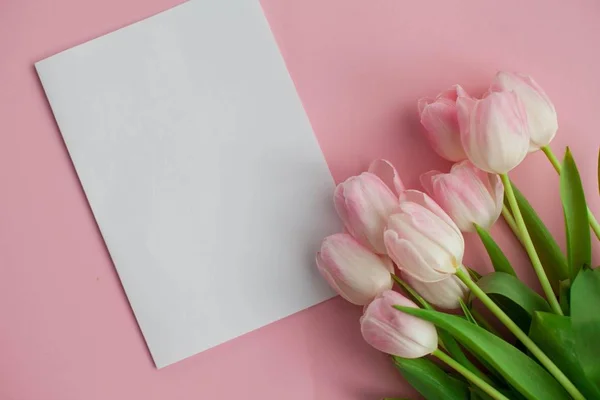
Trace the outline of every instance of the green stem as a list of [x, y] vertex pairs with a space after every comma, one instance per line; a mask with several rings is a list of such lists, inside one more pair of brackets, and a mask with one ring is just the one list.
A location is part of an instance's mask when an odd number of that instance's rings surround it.
[[437, 349], [431, 354], [439, 359], [455, 370], [491, 397], [496, 400], [510, 400], [492, 386], [478, 377], [439, 349]]
[[469, 275], [458, 269], [456, 274], [471, 291], [471, 293], [481, 300], [482, 302], [525, 346], [556, 379], [575, 400], [585, 400], [584, 397], [573, 384], [552, 361], [510, 318], [507, 314], [503, 312], [483, 290], [474, 282], [470, 279]]
[[508, 175], [504, 174], [500, 175], [505, 188], [505, 193], [510, 204], [515, 221], [520, 231], [523, 245], [531, 261], [535, 272], [541, 284], [542, 288], [551, 307], [556, 314], [563, 315], [560, 305], [553, 291], [552, 287], [544, 270], [531, 238], [529, 234], [512, 188]]
[[396, 275], [392, 273], [391, 275], [394, 281], [399, 285], [412, 297], [413, 297], [415, 301], [421, 305], [424, 309], [433, 310], [434, 308], [413, 289], [405, 282], [401, 278]]
[[541, 147], [541, 149], [544, 153], [558, 174], [560, 175], [561, 171], [561, 164], [560, 162], [549, 147], [547, 146], [543, 146], [545, 147]]
[[[544, 153], [558, 174], [560, 175], [562, 167], [560, 162], [557, 158], [552, 151], [550, 147], [544, 145], [541, 149]], [[600, 224], [595, 217], [591, 211], [588, 206], [587, 211], [589, 224], [599, 241], [600, 239]]]
[[502, 213], [502, 214], [506, 222], [517, 238], [517, 239], [521, 241], [521, 237], [520, 232], [517, 226], [513, 216], [509, 209], [504, 205], [503, 204]]

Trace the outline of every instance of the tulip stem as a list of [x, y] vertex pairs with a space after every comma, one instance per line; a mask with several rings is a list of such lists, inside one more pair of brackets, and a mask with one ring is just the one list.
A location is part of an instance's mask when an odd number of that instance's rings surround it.
[[516, 325], [504, 311], [497, 306], [494, 302], [475, 282], [471, 280], [468, 274], [458, 268], [456, 275], [471, 291], [471, 293], [482, 301], [482, 302], [523, 344], [557, 380], [575, 400], [584, 400], [584, 397], [573, 384], [542, 350]]
[[523, 245], [531, 261], [535, 272], [541, 284], [542, 288], [551, 307], [556, 314], [563, 315], [562, 310], [552, 288], [535, 248], [526, 226], [518, 205], [510, 180], [506, 174], [501, 174], [500, 176], [505, 188], [505, 193], [510, 204], [515, 221], [520, 231], [520, 237]]
[[521, 237], [519, 229], [517, 226], [513, 216], [509, 209], [504, 205], [503, 204], [502, 213], [502, 214], [507, 224], [513, 232], [519, 241], [521, 241]]
[[[550, 147], [546, 146], [540, 148], [544, 153], [556, 171], [560, 176], [562, 168], [560, 161], [557, 158], [552, 151]], [[600, 239], [600, 224], [595, 217], [589, 208], [587, 208], [588, 219], [590, 226], [594, 232], [599, 241]]]
[[432, 354], [432, 355], [436, 357], [455, 370], [468, 380], [478, 387], [487, 394], [491, 397], [496, 400], [509, 400], [509, 399], [492, 386], [474, 374], [452, 358], [437, 348]]

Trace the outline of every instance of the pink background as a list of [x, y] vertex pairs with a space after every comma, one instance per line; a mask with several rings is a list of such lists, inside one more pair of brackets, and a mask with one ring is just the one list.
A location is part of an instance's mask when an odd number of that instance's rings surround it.
[[[263, 399], [307, 400], [368, 399], [414, 394], [383, 357], [362, 342], [358, 329], [359, 310], [335, 299], [159, 371], [154, 368], [83, 194], [33, 68], [33, 62], [173, 6], [181, 0], [0, 0], [0, 335], [0, 400]], [[420, 132], [415, 103], [420, 96], [430, 96], [458, 81], [476, 94], [482, 92], [498, 68], [532, 73], [556, 103], [561, 129], [552, 146], [558, 154], [571, 144], [587, 190], [591, 208], [600, 216], [596, 179], [600, 118], [600, 52], [600, 4], [596, 1], [525, 1], [279, 0], [261, 1], [335, 178], [341, 180], [362, 170], [373, 157], [387, 157], [395, 163], [408, 186], [416, 186], [418, 175], [428, 169], [449, 167], [429, 150]], [[560, 241], [564, 241], [562, 214], [557, 194], [557, 178], [541, 154], [533, 154], [512, 174]], [[494, 232], [517, 265], [526, 259], [501, 223]], [[468, 238], [468, 261], [484, 272], [490, 267], [478, 241]], [[521, 275], [535, 284], [531, 270], [522, 268]], [[594, 262], [600, 262], [600, 248], [595, 241]]]

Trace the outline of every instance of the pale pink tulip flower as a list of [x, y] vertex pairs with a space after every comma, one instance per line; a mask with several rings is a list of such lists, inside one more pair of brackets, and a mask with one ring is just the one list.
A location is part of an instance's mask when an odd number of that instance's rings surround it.
[[529, 147], [530, 137], [525, 109], [523, 105], [514, 92], [492, 92], [482, 99], [478, 100], [466, 97], [460, 97], [457, 101], [458, 116], [463, 147], [470, 161], [477, 167], [487, 172], [501, 174], [505, 174], [518, 165], [526, 157]]
[[396, 305], [417, 308], [415, 304], [400, 294], [389, 289], [367, 306], [360, 321], [362, 334], [365, 341], [378, 350], [396, 356], [406, 358], [419, 358], [432, 353], [437, 349], [438, 343], [437, 331], [432, 323], [404, 313], [392, 307]]
[[383, 242], [383, 234], [387, 218], [398, 203], [398, 198], [384, 182], [374, 174], [366, 172], [356, 176], [351, 177], [337, 186], [334, 195], [334, 205], [348, 232], [364, 245], [379, 254], [385, 254], [385, 246]]
[[467, 158], [461, 142], [459, 125], [457, 113], [456, 101], [458, 97], [468, 97], [466, 91], [460, 85], [454, 85], [453, 87], [439, 94], [435, 100], [421, 99], [418, 102], [421, 123], [425, 128], [426, 137], [432, 147], [436, 153], [447, 160], [455, 162], [463, 160]]
[[437, 171], [431, 171], [421, 176], [421, 182], [426, 191], [454, 221], [462, 232], [471, 232], [475, 230], [474, 223], [480, 226], [487, 231], [499, 217], [502, 211], [503, 205], [504, 187], [498, 175], [488, 173], [476, 168], [469, 160], [454, 165], [449, 173], [441, 173]]
[[398, 208], [389, 216], [384, 237], [386, 247], [391, 258], [402, 271], [423, 282], [433, 282], [440, 281], [454, 274], [461, 265], [464, 251], [464, 239], [459, 229], [449, 216], [427, 194], [414, 190], [407, 190], [402, 194]]
[[545, 92], [530, 76], [520, 74], [505, 72], [499, 72], [496, 76], [491, 86], [490, 90], [495, 91], [514, 91], [523, 104], [526, 112], [530, 136], [530, 151], [534, 151], [546, 146], [552, 141], [558, 129], [558, 123], [556, 111], [554, 106]]
[[392, 288], [393, 284], [391, 274], [393, 270], [393, 264], [387, 256], [377, 255], [362, 245], [348, 234], [338, 233], [325, 238], [316, 259], [318, 269], [327, 282], [338, 294], [351, 303], [358, 305], [366, 305], [381, 293]]
[[[436, 282], [423, 282], [414, 278], [408, 274], [402, 274], [405, 281], [418, 293], [431, 304], [442, 309], [456, 309], [460, 307], [460, 300], [466, 301], [469, 291], [465, 284], [455, 275], [451, 275], [440, 281]], [[465, 266], [459, 267], [463, 272], [467, 272]]]

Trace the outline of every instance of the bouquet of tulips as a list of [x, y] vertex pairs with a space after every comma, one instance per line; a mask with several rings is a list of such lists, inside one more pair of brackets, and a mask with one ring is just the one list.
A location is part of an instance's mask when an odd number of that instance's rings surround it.
[[[431, 170], [420, 177], [425, 192], [405, 188], [395, 168], [385, 160], [374, 161], [367, 171], [336, 186], [334, 205], [348, 232], [325, 237], [317, 257], [317, 267], [328, 283], [346, 300], [364, 308], [360, 324], [363, 338], [375, 348], [390, 355], [401, 374], [427, 399], [538, 399], [600, 399], [600, 269], [592, 269], [592, 241], [600, 240], [600, 226], [588, 208], [577, 167], [568, 147], [561, 163], [548, 146], [558, 129], [555, 107], [540, 86], [527, 75], [499, 72], [483, 99], [472, 98], [458, 84], [433, 100], [419, 100], [418, 106], [425, 133], [434, 150], [442, 157], [455, 163], [448, 174]], [[567, 239], [565, 256], [526, 198], [518, 190], [507, 176], [530, 152], [542, 150], [559, 176]], [[543, 291], [543, 297], [522, 282], [488, 230], [502, 214], [529, 257]], [[464, 244], [463, 232], [476, 232], [488, 253], [495, 272], [483, 276], [463, 263]], [[472, 306], [478, 302], [490, 311], [479, 312]], [[505, 336], [497, 332], [501, 323]]]

